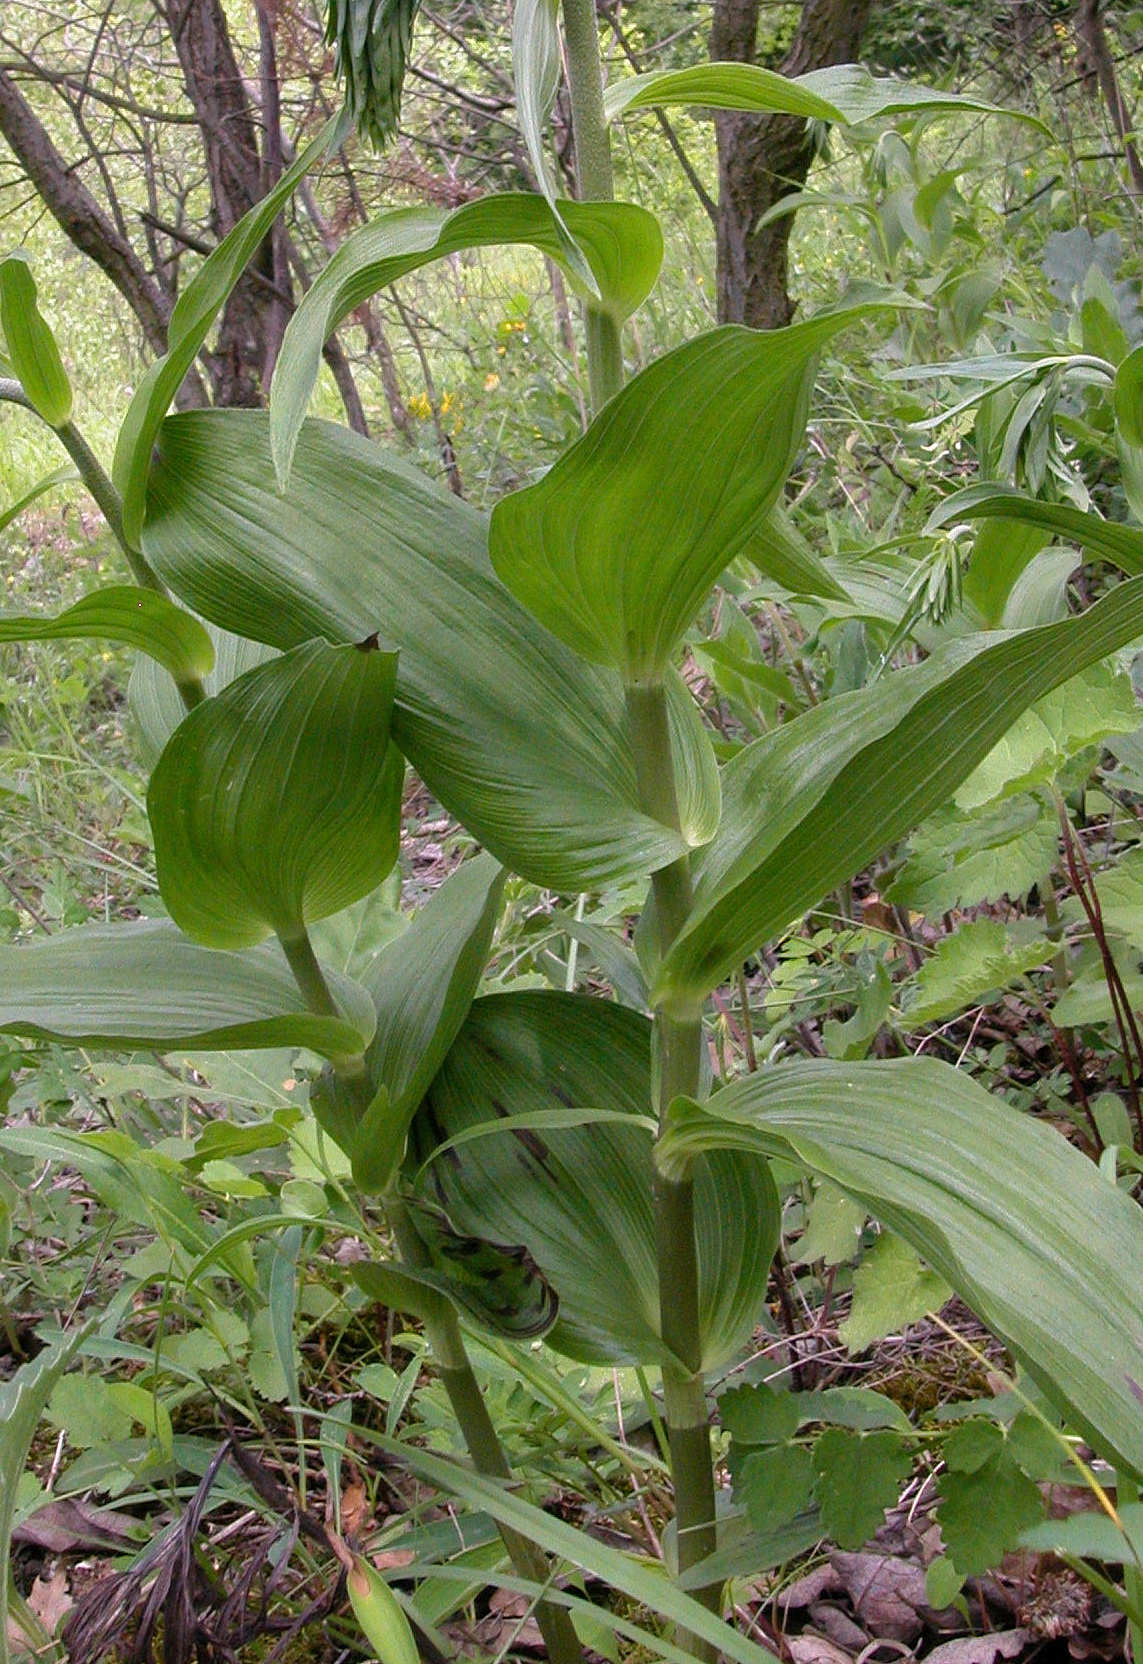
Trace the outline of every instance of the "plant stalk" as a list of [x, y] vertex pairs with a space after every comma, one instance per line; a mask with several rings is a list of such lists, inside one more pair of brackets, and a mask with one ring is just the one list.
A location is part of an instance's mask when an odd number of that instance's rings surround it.
[[[477, 1473], [506, 1481], [513, 1477], [470, 1361], [455, 1310], [443, 1299], [437, 1314], [422, 1319], [441, 1379]], [[551, 1664], [581, 1664], [581, 1648], [567, 1609], [540, 1599], [535, 1606], [535, 1615]], [[545, 1552], [529, 1539], [502, 1524], [498, 1531], [518, 1576], [543, 1588], [551, 1582], [552, 1570]], [[414, 1266], [426, 1267], [430, 1259], [404, 1205], [397, 1196], [386, 1198], [386, 1213], [402, 1260]]]

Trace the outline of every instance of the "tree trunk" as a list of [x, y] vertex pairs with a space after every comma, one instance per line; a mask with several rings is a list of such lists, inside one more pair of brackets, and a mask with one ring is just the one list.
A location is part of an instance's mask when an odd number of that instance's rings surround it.
[[[1133, 125], [1120, 88], [1113, 58], [1108, 46], [1101, 13], [1101, 0], [1080, 0], [1075, 17], [1075, 28], [1079, 50], [1081, 73], [1097, 82], [1114, 129], [1123, 149], [1133, 190], [1137, 197], [1143, 199], [1143, 162], [1131, 136]], [[1143, 209], [1143, 200], [1136, 205]]]
[[[719, 159], [719, 194], [717, 232], [718, 309], [719, 320], [763, 328], [781, 327], [789, 322], [796, 306], [788, 294], [788, 245], [793, 215], [785, 215], [758, 230], [757, 220], [784, 197], [803, 188], [813, 157], [813, 141], [804, 119], [789, 116], [718, 113], [715, 118]], [[873, 0], [805, 0], [795, 39], [780, 69], [791, 76], [855, 59]], [[754, 62], [761, 0], [715, 0], [710, 43], [712, 60]]]

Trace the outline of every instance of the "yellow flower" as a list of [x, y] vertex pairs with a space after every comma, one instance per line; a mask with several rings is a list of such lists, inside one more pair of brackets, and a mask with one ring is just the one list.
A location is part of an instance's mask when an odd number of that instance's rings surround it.
[[484, 391], [494, 391], [500, 384], [500, 377], [496, 372], [491, 372], [484, 378]]
[[432, 413], [431, 404], [426, 394], [418, 393], [409, 399], [407, 407], [410, 414], [422, 420], [428, 419]]

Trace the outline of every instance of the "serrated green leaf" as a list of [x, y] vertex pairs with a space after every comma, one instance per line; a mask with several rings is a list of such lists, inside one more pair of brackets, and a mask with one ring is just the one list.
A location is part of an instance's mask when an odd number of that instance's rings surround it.
[[884, 1522], [885, 1511], [897, 1505], [902, 1484], [912, 1469], [912, 1451], [896, 1433], [886, 1430], [864, 1434], [833, 1427], [820, 1435], [813, 1448], [813, 1463], [818, 1475], [816, 1490], [824, 1528], [843, 1550], [859, 1550]]
[[56, 616], [0, 614], [0, 641], [101, 639], [133, 647], [152, 657], [169, 672], [177, 686], [199, 681], [213, 669], [214, 651], [210, 637], [197, 619], [156, 592], [125, 584], [94, 591]]
[[[576, 1106], [647, 1116], [651, 1103], [650, 1022], [640, 1013], [586, 996], [522, 992], [478, 999], [430, 1088], [410, 1135], [410, 1162], [428, 1162], [418, 1187], [441, 1204], [458, 1229], [474, 1236], [524, 1245], [560, 1298], [560, 1318], [547, 1340], [556, 1349], [588, 1362], [662, 1362], [653, 1214], [650, 1133], [622, 1123], [511, 1129], [474, 1140], [432, 1159], [434, 1148], [468, 1128], [547, 1108], [570, 1116]], [[776, 1194], [765, 1163], [717, 1162], [697, 1168], [695, 1205], [703, 1356], [708, 1367], [731, 1356], [752, 1332], [761, 1309], [778, 1226]]]
[[865, 1210], [827, 1182], [819, 1182], [807, 1213], [806, 1227], [789, 1262], [795, 1265], [808, 1265], [820, 1260], [827, 1266], [836, 1266], [852, 1259], [856, 1254], [866, 1217]]
[[[551, 205], [535, 194], [508, 193], [482, 198], [450, 212], [425, 206], [389, 210], [347, 238], [311, 286], [286, 329], [271, 388], [271, 449], [277, 477], [283, 488], [289, 481], [299, 432], [321, 369], [321, 351], [327, 337], [356, 307], [409, 272], [462, 250], [491, 246], [530, 244], [562, 267], [575, 288], [590, 301], [598, 290], [598, 304], [620, 323], [643, 303], [656, 280], [662, 258], [662, 235], [654, 215], [632, 204], [559, 202]], [[591, 281], [585, 289], [581, 265]]]
[[893, 1400], [872, 1389], [853, 1387], [835, 1387], [821, 1391], [803, 1392], [796, 1395], [801, 1425], [813, 1421], [865, 1433], [888, 1428], [907, 1435], [910, 1431], [909, 1418]]
[[150, 366], [136, 389], [119, 431], [112, 471], [114, 482], [122, 498], [124, 535], [133, 546], [138, 548], [142, 532], [148, 474], [154, 446], [164, 417], [207, 336], [215, 318], [294, 189], [340, 137], [337, 122], [332, 120], [284, 173], [264, 199], [247, 212], [209, 255], [178, 297], [167, 328], [168, 352]]
[[1114, 386], [1114, 402], [1117, 425], [1124, 440], [1137, 449], [1143, 446], [1143, 344], [1135, 347], [1119, 365]]
[[1013, 1109], [956, 1070], [928, 1058], [836, 1065], [819, 1059], [774, 1065], [723, 1088], [706, 1109], [678, 1101], [656, 1157], [666, 1169], [702, 1150], [731, 1146], [791, 1159], [832, 1181], [913, 1246], [1007, 1344], [1045, 1394], [1092, 1444], [1130, 1472], [1143, 1472], [1143, 1426], [1138, 1411], [1143, 1365], [1143, 1220], [1135, 1203], [1107, 1182], [1090, 1162], [1055, 1132]]
[[735, 1502], [744, 1507], [751, 1524], [756, 1531], [770, 1530], [793, 1520], [808, 1504], [813, 1487], [814, 1475], [810, 1452], [801, 1446], [785, 1444], [745, 1453], [733, 1467], [733, 1491]]
[[938, 1482], [940, 1501], [937, 1516], [949, 1558], [963, 1576], [979, 1576], [998, 1564], [1003, 1557], [1043, 1515], [1045, 1505], [1038, 1486], [1021, 1471], [1002, 1444], [998, 1452], [972, 1471], [947, 1469]]
[[665, 1005], [688, 1010], [748, 955], [945, 801], [1026, 707], [1061, 683], [1143, 634], [1143, 580], [1121, 584], [1083, 615], [997, 641], [989, 636], [966, 638], [934, 654], [925, 664], [809, 710], [739, 753], [723, 772], [724, 812], [719, 832], [696, 859], [695, 911], [660, 966], [652, 997]]
[[979, 1472], [988, 1463], [999, 1456], [1005, 1441], [1004, 1431], [995, 1420], [975, 1415], [956, 1426], [945, 1441], [943, 1455], [946, 1466], [951, 1471], [968, 1474]]
[[915, 1322], [944, 1305], [951, 1296], [951, 1290], [940, 1276], [923, 1267], [915, 1249], [898, 1237], [883, 1232], [863, 1258], [854, 1276], [854, 1295], [850, 1314], [839, 1327], [840, 1336], [851, 1356], [864, 1351], [876, 1341]]
[[307, 923], [337, 911], [368, 893], [386, 876], [397, 856], [404, 761], [387, 740], [397, 658], [374, 647], [331, 647], [317, 640], [250, 670], [215, 698], [196, 707], [172, 736], [152, 776], [147, 798], [161, 892], [171, 916], [184, 931], [208, 947], [236, 949], [252, 946], [274, 931], [285, 943], [304, 934]]
[[[869, 309], [858, 305], [779, 330], [758, 332], [726, 325], [666, 353], [609, 401], [585, 434], [538, 483], [501, 498], [492, 512], [489, 547], [493, 566], [506, 586], [552, 633], [587, 658], [619, 670], [628, 682], [656, 681], [715, 580], [744, 546], [775, 499], [795, 456], [805, 422], [817, 351], [848, 323]], [[675, 470], [685, 473], [685, 493], [663, 490]]]
[[921, 825], [909, 840], [908, 855], [884, 893], [886, 899], [935, 917], [954, 910], [1000, 900], [1004, 896], [1018, 901], [1053, 868], [1058, 854], [1059, 821], [1038, 793], [1000, 800], [968, 817], [951, 806], [940, 810]]
[[72, 391], [53, 332], [39, 310], [36, 285], [28, 254], [21, 250], [10, 254], [0, 261], [0, 322], [12, 368], [34, 410], [50, 427], [61, 428], [69, 422], [72, 411]]
[[722, 1393], [718, 1401], [719, 1417], [725, 1429], [740, 1446], [784, 1444], [794, 1435], [800, 1423], [800, 1395], [771, 1388], [764, 1384], [738, 1386]]
[[709, 738], [681, 678], [671, 676], [668, 688], [683, 834], [641, 813], [619, 679], [584, 664], [540, 627], [497, 582], [487, 562], [485, 520], [477, 511], [367, 441], [331, 426], [310, 423], [303, 430], [288, 493], [274, 489], [265, 417], [258, 412], [196, 412], [167, 420], [151, 482], [144, 551], [156, 569], [200, 614], [242, 635], [286, 648], [315, 637], [352, 643], [380, 630], [383, 646], [400, 652], [392, 736], [431, 790], [501, 862], [533, 881], [568, 894], [645, 874], [712, 835], [719, 815], [719, 776]]
[[271, 943], [241, 954], [221, 954], [195, 944], [166, 920], [130, 924], [87, 926], [20, 947], [0, 947], [0, 1031], [121, 1050], [144, 1049], [163, 1052], [186, 1047], [224, 1050], [304, 1045], [328, 1057], [360, 1055], [372, 1037], [374, 1017], [369, 994], [345, 977], [328, 976], [342, 1015], [322, 1017], [307, 1010], [281, 950]]
[[1029, 971], [1045, 963], [1059, 949], [1043, 937], [1023, 943], [999, 920], [981, 919], [960, 926], [956, 931], [941, 938], [934, 952], [917, 973], [914, 997], [902, 1006], [903, 1019], [912, 1026], [937, 1022], [1006, 988]]

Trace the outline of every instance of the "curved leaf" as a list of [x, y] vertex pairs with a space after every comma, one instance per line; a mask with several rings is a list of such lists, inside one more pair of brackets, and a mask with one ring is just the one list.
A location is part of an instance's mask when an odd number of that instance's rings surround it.
[[1089, 551], [1096, 558], [1107, 560], [1129, 576], [1143, 576], [1143, 530], [1110, 521], [1066, 504], [1044, 502], [1015, 488], [992, 484], [982, 484], [953, 493], [942, 501], [930, 517], [924, 532], [934, 531], [960, 520], [992, 519], [1013, 520], [1066, 539]]
[[558, 0], [519, 0], [512, 12], [512, 57], [518, 121], [532, 167], [545, 199], [554, 205], [551, 172], [545, 152], [544, 135], [554, 104], [561, 76], [561, 47], [558, 22]]
[[1117, 425], [1124, 441], [1134, 448], [1143, 447], [1143, 345], [1138, 345], [1119, 363], [1114, 386], [1114, 402]]
[[266, 197], [245, 214], [206, 259], [179, 296], [167, 327], [168, 352], [149, 367], [135, 392], [120, 428], [112, 467], [113, 480], [122, 497], [124, 534], [132, 547], [138, 547], [142, 531], [147, 479], [154, 444], [164, 417], [207, 336], [215, 318], [287, 200], [304, 176], [340, 138], [339, 124], [335, 119], [307, 146]]
[[11, 253], [0, 262], [0, 323], [12, 368], [34, 410], [50, 427], [59, 428], [68, 424], [72, 411], [72, 391], [53, 332], [39, 311], [36, 285], [28, 255], [22, 250]]
[[[528, 992], [478, 999], [428, 1093], [409, 1140], [414, 1160], [429, 1161], [421, 1180], [463, 1232], [523, 1244], [560, 1297], [560, 1314], [548, 1343], [571, 1356], [590, 1362], [662, 1363], [665, 1353], [659, 1334], [658, 1288], [651, 1190], [651, 1133], [640, 1128], [598, 1121], [583, 1127], [545, 1127], [542, 1133], [519, 1127], [462, 1144], [431, 1160], [436, 1146], [472, 1126], [523, 1113], [581, 1105], [645, 1115], [651, 1103], [650, 1021], [629, 1009], [583, 996]], [[696, 1227], [704, 1367], [726, 1360], [748, 1336], [758, 1320], [778, 1231], [778, 1200], [765, 1164], [718, 1157], [696, 1170]]]
[[387, 740], [397, 661], [368, 642], [359, 647], [333, 647], [316, 640], [248, 671], [217, 697], [197, 706], [175, 732], [152, 775], [147, 797], [161, 893], [174, 921], [194, 939], [214, 948], [251, 947], [272, 931], [285, 942], [303, 935], [307, 924], [349, 905], [378, 886], [397, 858], [404, 761]]
[[176, 1048], [228, 1050], [304, 1046], [330, 1057], [361, 1055], [372, 1036], [374, 1018], [370, 996], [354, 982], [326, 972], [342, 1015], [318, 1016], [306, 1009], [286, 960], [276, 943], [238, 954], [219, 953], [192, 942], [165, 919], [126, 925], [87, 926], [20, 947], [0, 947], [0, 1032], [117, 1049], [170, 1050]]
[[628, 682], [657, 679], [717, 577], [743, 548], [777, 497], [801, 441], [818, 350], [849, 322], [872, 308], [861, 303], [781, 330], [757, 331], [726, 325], [665, 354], [609, 401], [583, 437], [567, 450], [538, 483], [500, 499], [493, 510], [489, 533], [492, 564], [507, 587], [549, 630], [585, 657], [620, 670]]
[[[154, 767], [171, 736], [187, 715], [187, 709], [173, 680], [153, 658], [136, 657], [128, 683], [128, 703], [140, 738], [142, 759], [149, 770]], [[213, 668], [201, 680], [208, 698], [216, 695], [242, 674], [277, 655], [273, 648], [221, 629], [209, 623], [203, 625], [213, 651]]]
[[789, 78], [759, 66], [717, 61], [679, 70], [659, 71], [621, 79], [607, 87], [604, 100], [607, 119], [651, 107], [673, 105], [760, 112], [780, 112], [849, 125], [892, 115], [965, 111], [1009, 115], [1043, 126], [1034, 118], [962, 95], [942, 92], [889, 77], [875, 77], [859, 65], [840, 65]]
[[664, 1163], [718, 1148], [734, 1148], [793, 1160], [830, 1180], [916, 1248], [1015, 1353], [1044, 1391], [1103, 1454], [1137, 1474], [1143, 1469], [1143, 1217], [1137, 1205], [1053, 1130], [1008, 1106], [952, 1067], [927, 1058], [849, 1065], [813, 1060], [771, 1067], [732, 1084], [702, 1108], [679, 1100], [659, 1152]]
[[713, 835], [719, 808], [718, 776], [709, 739], [681, 679], [669, 683], [684, 836], [641, 813], [618, 679], [586, 665], [543, 630], [497, 582], [487, 563], [485, 522], [478, 512], [369, 442], [328, 424], [306, 424], [288, 492], [274, 489], [265, 416], [250, 412], [198, 412], [167, 421], [152, 476], [144, 547], [157, 572], [200, 613], [231, 630], [283, 648], [313, 637], [354, 642], [377, 630], [385, 647], [400, 651], [392, 736], [432, 791], [500, 861], [541, 885], [572, 892], [647, 873]]
[[64, 464], [39, 479], [18, 498], [0, 513], [0, 533], [4, 532], [32, 503], [58, 485], [78, 481], [79, 475], [70, 464]]
[[719, 833], [697, 859], [695, 911], [661, 965], [652, 998], [692, 1010], [737, 964], [946, 801], [1027, 706], [1056, 686], [1143, 634], [1143, 580], [1124, 582], [1082, 616], [997, 639], [995, 634], [966, 638], [936, 653], [925, 664], [824, 703], [743, 750], [724, 770], [725, 811]]
[[158, 593], [128, 584], [94, 591], [57, 616], [0, 614], [0, 641], [102, 639], [137, 648], [166, 668], [177, 686], [198, 681], [213, 669], [214, 651], [209, 635], [199, 621]]
[[657, 279], [662, 257], [662, 235], [654, 215], [632, 204], [559, 202], [554, 208], [538, 194], [508, 193], [488, 196], [449, 212], [425, 206], [387, 211], [347, 238], [311, 286], [287, 327], [271, 385], [271, 433], [274, 464], [280, 484], [288, 483], [297, 438], [320, 370], [323, 344], [340, 322], [373, 294], [427, 263], [462, 250], [487, 246], [530, 244], [563, 267], [572, 285], [585, 294], [583, 282], [568, 254], [568, 230], [574, 236], [599, 290], [599, 305], [621, 322], [641, 305]]

